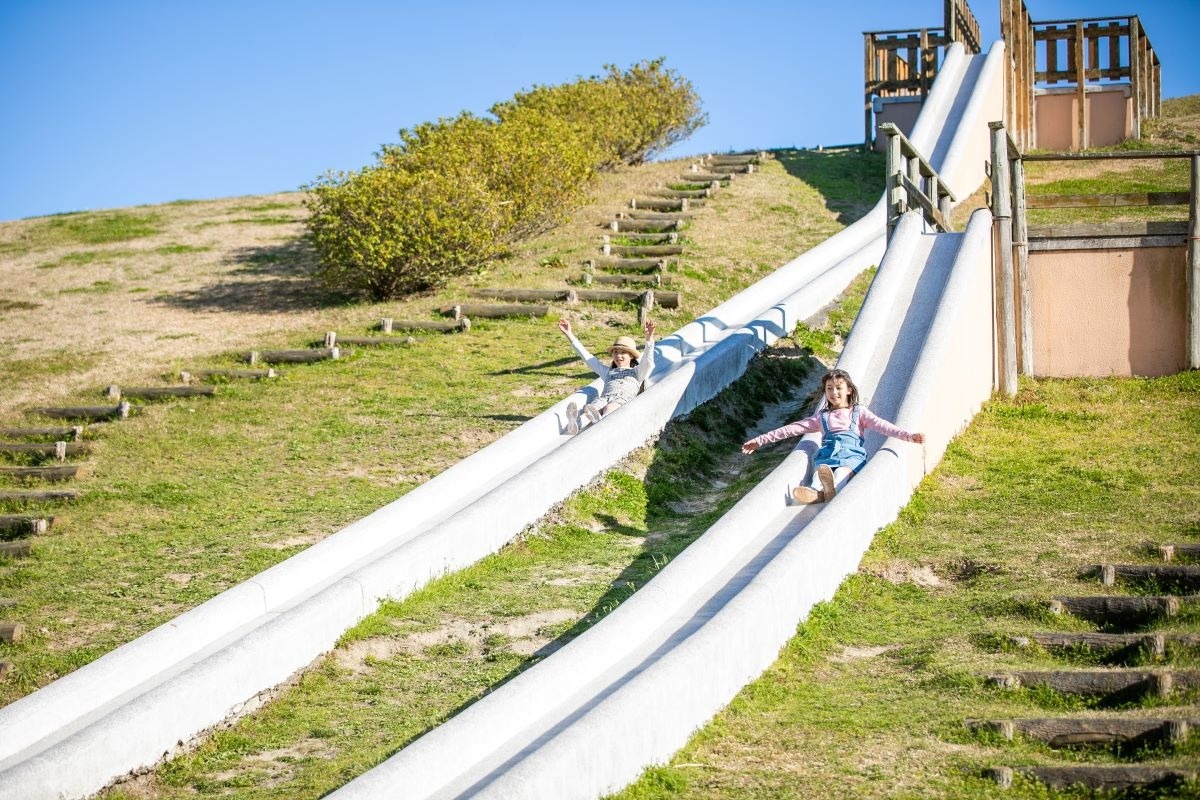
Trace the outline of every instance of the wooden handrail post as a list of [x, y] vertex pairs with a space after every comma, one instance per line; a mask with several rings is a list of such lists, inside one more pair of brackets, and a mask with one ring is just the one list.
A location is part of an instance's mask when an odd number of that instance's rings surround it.
[[1016, 261], [1016, 274], [1020, 298], [1019, 374], [1033, 375], [1032, 310], [1031, 290], [1028, 267], [1028, 231], [1023, 161], [1019, 156], [1012, 159], [1012, 182], [1014, 199], [1013, 208], [1013, 243]]
[[900, 179], [903, 168], [902, 145], [898, 127], [889, 123], [879, 127], [887, 136], [885, 168], [888, 216], [887, 227], [887, 237], [889, 241], [900, 218], [907, 209], [905, 200], [906, 194]]
[[1200, 369], [1200, 154], [1193, 154], [1191, 158], [1189, 219], [1188, 227], [1187, 286], [1188, 314], [1187, 322], [1188, 338], [1188, 369]]
[[997, 250], [994, 261], [1000, 262], [996, 274], [998, 307], [996, 311], [999, 328], [997, 339], [999, 344], [998, 363], [999, 390], [1008, 397], [1014, 397], [1017, 391], [1017, 374], [1014, 285], [1011, 207], [1012, 186], [1010, 179], [1008, 150], [1003, 122], [995, 121], [988, 124], [991, 130], [992, 186], [992, 209], [996, 234]]

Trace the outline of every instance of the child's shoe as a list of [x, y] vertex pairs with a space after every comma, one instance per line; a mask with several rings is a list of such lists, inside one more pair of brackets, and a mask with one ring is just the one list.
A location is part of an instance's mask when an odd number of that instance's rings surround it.
[[576, 403], [570, 402], [566, 409], [566, 433], [569, 435], [574, 435], [579, 433], [579, 410]]
[[800, 486], [792, 488], [791, 493], [792, 498], [795, 503], [804, 505], [809, 504], [823, 502], [823, 497], [821, 492], [806, 486]]
[[592, 424], [598, 423], [601, 419], [601, 414], [592, 404], [588, 404], [583, 407], [583, 413]]
[[817, 476], [822, 486], [825, 502], [831, 501], [836, 494], [836, 490], [833, 471], [828, 465], [823, 465], [817, 467]]

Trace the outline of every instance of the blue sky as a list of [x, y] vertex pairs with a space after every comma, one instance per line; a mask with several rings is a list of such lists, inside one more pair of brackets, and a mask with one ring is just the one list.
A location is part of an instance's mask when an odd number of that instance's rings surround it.
[[[711, 122], [670, 154], [843, 143], [861, 138], [862, 31], [941, 25], [942, 0], [844, 0], [840, 2], [651, 2], [496, 2], [443, 0], [439, 3], [287, 0], [0, 0], [0, 220], [70, 211], [293, 190], [329, 169], [355, 169], [371, 162], [379, 144], [396, 141], [399, 128], [468, 110], [477, 113], [533, 84], [556, 84], [657, 56], [695, 84]], [[1139, 14], [1164, 65], [1164, 97], [1200, 93], [1200, 55], [1188, 40], [1200, 27], [1200, 0], [1026, 0], [1035, 20]], [[998, 36], [998, 0], [973, 5], [989, 44]]]

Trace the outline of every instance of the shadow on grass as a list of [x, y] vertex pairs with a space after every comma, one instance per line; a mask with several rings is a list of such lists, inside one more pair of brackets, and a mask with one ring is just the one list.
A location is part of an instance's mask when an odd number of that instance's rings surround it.
[[855, 150], [831, 152], [791, 149], [773, 150], [776, 159], [784, 168], [786, 172], [812, 186], [823, 195], [828, 209], [838, 214], [837, 220], [846, 226], [864, 216], [874, 205], [884, 188], [884, 159], [882, 154]]
[[316, 254], [303, 238], [272, 246], [245, 248], [233, 252], [230, 257], [239, 267], [208, 286], [151, 299], [152, 302], [187, 311], [200, 312], [216, 311], [267, 314], [280, 314], [342, 306], [355, 302], [357, 298], [328, 290], [316, 280]]

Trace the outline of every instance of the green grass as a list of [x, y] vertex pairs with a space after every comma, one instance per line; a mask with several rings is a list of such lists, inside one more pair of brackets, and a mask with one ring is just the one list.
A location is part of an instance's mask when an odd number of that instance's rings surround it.
[[[1187, 373], [1160, 379], [1058, 380], [1024, 381], [1015, 401], [990, 401], [923, 484], [898, 520], [878, 534], [857, 575], [844, 583], [833, 600], [816, 608], [768, 672], [749, 686], [665, 766], [650, 770], [618, 798], [671, 798], [1077, 797], [1022, 781], [1006, 792], [979, 776], [984, 766], [1085, 762], [1124, 763], [1129, 752], [1057, 751], [1030, 741], [991, 742], [964, 729], [965, 718], [998, 719], [1077, 712], [1103, 713], [1102, 704], [1036, 691], [1008, 693], [985, 686], [983, 675], [1017, 669], [1047, 669], [1073, 662], [1045, 651], [1003, 647], [998, 642], [1032, 630], [1087, 630], [1086, 624], [1044, 613], [1044, 602], [1056, 594], [1082, 594], [1104, 590], [1077, 577], [1077, 568], [1090, 563], [1143, 561], [1142, 541], [1195, 541], [1200, 532], [1200, 374]], [[1182, 750], [1152, 754], [1169, 764], [1195, 764], [1200, 748], [1194, 737]], [[1200, 699], [1193, 692], [1159, 710], [1176, 716]], [[1197, 633], [1197, 619], [1180, 616], [1161, 629]], [[1174, 665], [1195, 668], [1195, 654], [1179, 652]], [[1164, 796], [1199, 797], [1196, 787]], [[1136, 439], [1117, 433], [1138, 430]], [[1142, 424], [1148, 412], [1156, 425]]]

